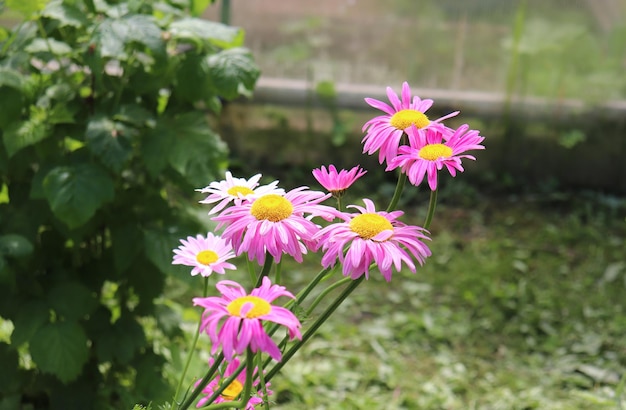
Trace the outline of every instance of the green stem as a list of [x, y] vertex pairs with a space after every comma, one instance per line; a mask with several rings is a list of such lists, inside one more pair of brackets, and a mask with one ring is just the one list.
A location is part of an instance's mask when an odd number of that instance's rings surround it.
[[317, 297], [314, 301], [309, 307], [306, 313], [307, 318], [311, 314], [315, 308], [330, 292], [346, 283], [353, 280], [349, 277], [345, 277], [329, 286], [323, 291]]
[[395, 210], [403, 191], [405, 183], [407, 179], [407, 174], [400, 172], [399, 173], [397, 184], [395, 189], [394, 194], [389, 205], [386, 210], [388, 212]]
[[256, 364], [256, 368], [258, 369], [259, 381], [262, 392], [263, 406], [265, 410], [269, 410], [269, 404], [266, 384], [265, 377], [263, 370], [263, 365], [261, 352], [260, 349], [257, 353]]
[[266, 375], [266, 381], [270, 381], [291, 358], [316, 332], [319, 328], [332, 314], [341, 304], [358, 286], [364, 279], [365, 275], [364, 275], [352, 281], [336, 299], [327, 308], [303, 335], [301, 340], [293, 346], [283, 355], [282, 360], [275, 365]]
[[282, 258], [281, 261], [276, 264], [275, 278], [274, 283], [279, 284], [277, 283], [281, 283], [282, 262]]
[[[199, 320], [197, 329], [194, 336], [190, 350], [187, 354], [187, 358], [174, 395], [173, 405], [172, 410], [176, 410], [178, 405], [178, 397], [187, 372], [196, 347], [200, 332], [200, 328], [202, 323], [202, 314]], [[204, 281], [203, 298], [208, 294], [208, 287], [209, 277], [206, 277]]]
[[247, 363], [246, 372], [246, 378], [243, 391], [241, 397], [241, 402], [245, 405], [241, 407], [243, 408], [247, 405], [250, 399], [252, 388], [252, 384], [254, 376], [254, 368], [255, 370], [254, 361], [254, 354], [249, 346], [246, 350], [246, 365]]
[[[237, 378], [247, 364], [246, 362], [245, 362], [240, 364], [240, 365], [230, 376], [222, 381], [219, 386], [208, 399], [207, 402], [210, 403], [214, 402], [217, 397]], [[208, 383], [208, 379], [204, 384]], [[230, 402], [233, 408], [232, 402]], [[223, 360], [223, 354], [222, 357]]]
[[[214, 375], [224, 358], [223, 353], [220, 353], [215, 359], [213, 364], [205, 375], [194, 389], [191, 394], [180, 406], [180, 410], [185, 410], [189, 408], [193, 403], [197, 397], [202, 391], [209, 382]], [[209, 402], [213, 401], [228, 385], [227, 383], [223, 388], [217, 390], [216, 393]], [[243, 364], [240, 371], [243, 370]], [[236, 373], [235, 378], [238, 374], [240, 373]]]
[[431, 223], [433, 218], [436, 206], [437, 200], [437, 198], [438, 188], [431, 192], [429, 204], [427, 215], [424, 224], [424, 229], [429, 229]]
[[249, 275], [250, 275], [250, 283], [255, 283], [257, 279], [256, 276], [255, 268], [256, 268], [254, 264], [250, 259], [246, 257], [246, 261]]
[[265, 262], [256, 282], [255, 288], [261, 286], [263, 278], [269, 274], [273, 261], [273, 257], [267, 251], [265, 258]]

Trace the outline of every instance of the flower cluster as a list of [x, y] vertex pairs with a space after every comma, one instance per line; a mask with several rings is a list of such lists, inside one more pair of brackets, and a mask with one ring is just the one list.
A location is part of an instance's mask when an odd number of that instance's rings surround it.
[[[400, 220], [405, 214], [396, 208], [406, 179], [416, 187], [426, 180], [431, 191], [436, 194], [439, 171], [445, 167], [452, 177], [463, 170], [462, 159], [476, 160], [467, 151], [484, 149], [483, 138], [466, 124], [454, 129], [443, 124], [444, 120], [459, 115], [458, 111], [431, 121], [425, 114], [434, 101], [413, 96], [406, 81], [399, 96], [387, 87], [390, 104], [371, 98], [364, 99], [369, 105], [384, 112], [364, 124], [363, 152], [371, 155], [377, 152], [379, 163], [386, 163], [385, 171], [396, 171], [399, 176], [398, 188], [385, 211], [378, 210], [373, 199], [362, 198], [363, 206], [352, 204], [342, 210], [341, 200], [348, 189], [368, 172], [359, 166], [339, 170], [333, 165], [312, 170], [313, 176], [327, 192], [317, 191], [304, 186], [285, 191], [276, 180], [261, 186], [262, 175], [258, 174], [248, 179], [234, 177], [227, 171], [223, 181], [213, 182], [198, 191], [209, 195], [200, 203], [212, 205], [208, 212], [221, 235], [211, 233], [185, 238], [174, 252], [173, 263], [192, 267], [191, 274], [208, 278], [213, 273], [224, 274], [226, 269], [238, 269], [228, 261], [243, 256], [262, 267], [258, 274], [253, 263], [247, 265], [256, 285], [249, 293], [235, 280], [223, 280], [216, 284], [217, 296], [193, 297], [193, 304], [203, 308], [199, 330], [207, 334], [211, 343], [210, 371], [202, 383], [196, 382], [195, 394], [183, 401], [183, 407], [200, 394], [205, 394], [197, 406], [225, 401], [244, 400], [235, 407], [250, 409], [261, 402], [267, 406], [268, 384], [263, 379], [269, 360], [260, 360], [260, 354], [266, 354], [278, 363], [266, 374], [270, 378], [310, 336], [296, 315], [308, 294], [339, 265], [343, 277], [335, 285], [369, 279], [371, 271], [378, 271], [388, 283], [394, 273], [406, 268], [414, 274], [432, 253], [427, 244], [430, 240], [428, 228], [434, 212], [434, 200], [431, 201], [425, 226], [410, 225]], [[270, 280], [271, 265], [287, 255], [300, 263], [308, 252], [322, 252], [320, 274], [296, 296], [281, 285]], [[222, 359], [229, 363], [223, 372], [215, 372]], [[324, 203], [331, 197], [337, 198], [337, 208]], [[274, 342], [282, 327], [284, 335], [281, 343]], [[322, 322], [331, 314], [331, 310], [319, 315]], [[356, 286], [347, 286], [343, 299]], [[282, 306], [275, 303], [283, 297], [288, 301]], [[275, 282], [281, 279], [277, 268]], [[244, 354], [247, 358], [243, 365], [240, 359]]]

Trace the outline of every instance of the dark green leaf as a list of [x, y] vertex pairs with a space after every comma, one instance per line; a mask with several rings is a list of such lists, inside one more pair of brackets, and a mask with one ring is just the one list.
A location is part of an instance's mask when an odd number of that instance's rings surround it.
[[143, 244], [143, 234], [134, 224], [124, 224], [111, 227], [111, 234], [113, 257], [116, 270], [121, 274], [128, 269], [137, 255], [141, 251]]
[[63, 317], [67, 320], [72, 321], [81, 319], [88, 315], [94, 310], [98, 303], [97, 299], [87, 287], [77, 282], [64, 282], [53, 287], [48, 294], [48, 300], [51, 307], [55, 310], [57, 314]]
[[28, 146], [35, 144], [49, 136], [49, 130], [46, 121], [45, 113], [40, 112], [36, 108], [31, 110], [31, 114], [30, 118], [22, 122], [15, 122], [10, 124], [3, 134], [3, 140], [8, 156], [12, 157], [15, 153]]
[[6, 130], [9, 125], [13, 123], [18, 124], [21, 122], [21, 116], [23, 108], [24, 94], [19, 89], [8, 86], [0, 86], [0, 129]]
[[162, 273], [169, 273], [172, 268], [173, 249], [179, 245], [179, 236], [175, 233], [154, 229], [146, 229], [144, 232], [144, 245], [146, 256]]
[[0, 254], [12, 257], [22, 257], [31, 254], [33, 251], [33, 246], [30, 241], [24, 237], [20, 235], [12, 234], [8, 234], [0, 236]]
[[117, 112], [113, 116], [113, 120], [128, 123], [138, 127], [144, 126], [148, 123], [154, 121], [154, 115], [148, 110], [142, 106], [137, 104], [125, 104], [120, 106]]
[[87, 24], [88, 20], [86, 18], [84, 13], [71, 4], [64, 4], [62, 0], [51, 0], [46, 6], [41, 14], [46, 17], [57, 21], [60, 23], [60, 27], [70, 26], [79, 28]]
[[0, 342], [0, 363], [2, 363], [2, 371], [0, 371], [0, 392], [6, 392], [13, 383], [16, 377], [19, 366], [19, 359], [17, 350], [13, 348], [4, 342]]
[[41, 38], [37, 38], [32, 41], [24, 50], [30, 53], [51, 53], [58, 56], [65, 55], [72, 53], [72, 49], [67, 43], [63, 42], [50, 38], [45, 39]]
[[243, 48], [234, 48], [222, 51], [207, 58], [207, 63], [211, 79], [215, 88], [215, 93], [229, 100], [235, 99], [242, 94], [246, 95], [250, 95], [260, 74], [260, 70], [253, 60], [252, 56], [248, 50]]
[[157, 123], [156, 127], [152, 129], [148, 129], [142, 136], [141, 153], [141, 157], [148, 171], [152, 177], [157, 177], [168, 164], [168, 156], [175, 142], [175, 130], [167, 125], [166, 120], [160, 119]]
[[14, 325], [14, 329], [11, 335], [11, 343], [16, 347], [18, 347], [25, 343], [30, 341], [39, 328], [41, 328], [44, 324], [49, 322], [50, 316], [50, 309], [42, 300], [34, 300], [24, 305], [20, 306], [17, 314], [13, 321]]
[[122, 316], [109, 328], [98, 335], [96, 342], [96, 352], [100, 360], [104, 362], [109, 361], [116, 360], [122, 363], [128, 363], [133, 357], [138, 349], [145, 345], [145, 336], [141, 325], [131, 317]]
[[220, 175], [226, 164], [227, 152], [227, 145], [209, 128], [206, 118], [200, 113], [190, 113], [178, 117], [173, 127], [177, 134], [175, 143], [169, 154], [169, 161], [172, 167], [182, 175], [192, 185], [196, 187], [206, 186], [208, 181], [212, 181]]
[[38, 330], [30, 342], [30, 352], [33, 360], [41, 371], [52, 374], [59, 378], [64, 383], [74, 380], [78, 377], [88, 357], [88, 353], [87, 338], [83, 329], [78, 323], [72, 322], [57, 322], [45, 325]]
[[6, 86], [21, 90], [23, 86], [25, 79], [23, 75], [17, 71], [6, 67], [0, 67], [0, 86]]
[[220, 23], [198, 18], [186, 18], [172, 22], [169, 28], [170, 32], [174, 38], [192, 40], [196, 42], [200, 42], [207, 41], [221, 48], [229, 48], [242, 46], [244, 41], [244, 33], [241, 29]]
[[211, 77], [208, 65], [206, 59], [192, 53], [188, 53], [180, 63], [176, 75], [176, 88], [173, 90], [176, 97], [192, 103], [208, 99], [211, 95], [212, 83], [213, 79]]
[[113, 170], [119, 172], [132, 155], [132, 146], [131, 137], [136, 131], [132, 129], [103, 116], [97, 116], [88, 121], [85, 137], [87, 145], [90, 151], [100, 158], [102, 162]]
[[100, 55], [104, 57], [111, 57], [120, 60], [124, 60], [127, 58], [126, 47], [134, 42], [142, 44], [151, 50], [156, 54], [160, 54], [164, 52], [164, 44], [161, 36], [162, 34], [161, 30], [152, 17], [145, 15], [132, 15], [117, 19], [106, 19], [99, 25], [96, 34]]
[[112, 180], [102, 168], [92, 164], [80, 164], [71, 166], [64, 166], [53, 168], [46, 176], [43, 183], [44, 193], [55, 216], [65, 223], [71, 228], [75, 228], [87, 222], [104, 203], [114, 199], [114, 186]]

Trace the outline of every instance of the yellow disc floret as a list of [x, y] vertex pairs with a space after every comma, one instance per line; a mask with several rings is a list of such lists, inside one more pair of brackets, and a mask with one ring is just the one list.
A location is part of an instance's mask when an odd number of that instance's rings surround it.
[[409, 109], [405, 109], [397, 112], [392, 116], [390, 120], [390, 124], [397, 129], [402, 130], [406, 129], [412, 125], [414, 125], [418, 128], [424, 128], [430, 124], [428, 117], [423, 113], [417, 110]]
[[209, 265], [216, 262], [219, 258], [217, 253], [213, 251], [209, 250], [204, 250], [200, 252], [196, 255], [196, 259], [198, 263], [208, 266]]
[[349, 225], [350, 229], [364, 239], [371, 239], [383, 231], [388, 230], [393, 230], [393, 227], [390, 221], [384, 217], [380, 215], [372, 213], [362, 214], [355, 217], [350, 221]]
[[[272, 308], [269, 302], [262, 298], [255, 296], [243, 296], [231, 301], [226, 308], [231, 316], [237, 316], [251, 319], [266, 315], [271, 312]], [[241, 315], [241, 309], [246, 304], [252, 304], [252, 307], [246, 312], [244, 316]]]
[[434, 161], [440, 158], [447, 158], [451, 157], [453, 152], [451, 148], [443, 144], [429, 144], [420, 149], [418, 153], [418, 156], [423, 159], [431, 161]]
[[293, 206], [291, 202], [282, 196], [275, 194], [270, 194], [263, 196], [253, 202], [250, 213], [258, 220], [268, 220], [272, 222], [278, 222], [289, 217], [293, 211]]
[[243, 386], [239, 381], [235, 379], [229, 384], [227, 388], [222, 391], [221, 396], [225, 401], [232, 401], [242, 392], [243, 388]]
[[234, 197], [238, 197], [240, 193], [243, 196], [250, 195], [248, 194], [252, 194], [255, 192], [253, 190], [247, 187], [243, 186], [234, 186], [230, 188], [227, 191], [228, 194]]

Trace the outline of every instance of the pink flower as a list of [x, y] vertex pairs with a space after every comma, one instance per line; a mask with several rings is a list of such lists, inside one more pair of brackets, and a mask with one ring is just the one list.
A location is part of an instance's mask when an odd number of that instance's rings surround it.
[[366, 102], [371, 106], [387, 113], [374, 118], [365, 123], [362, 130], [367, 132], [362, 141], [364, 145], [363, 152], [370, 155], [379, 150], [379, 164], [396, 156], [402, 136], [406, 129], [412, 126], [422, 130], [435, 126], [444, 130], [448, 128], [439, 123], [444, 120], [457, 115], [459, 111], [454, 112], [432, 121], [424, 114], [433, 104], [433, 100], [427, 99], [423, 100], [416, 96], [411, 99], [411, 91], [408, 83], [404, 82], [402, 86], [401, 101], [391, 88], [387, 86], [387, 95], [391, 103], [391, 106], [381, 101], [371, 98], [365, 98]]
[[[206, 405], [211, 404], [233, 401], [238, 397], [243, 390], [246, 380], [246, 369], [244, 369], [212, 403], [208, 403], [208, 400], [217, 389], [221, 387], [221, 380], [227, 379], [236, 371], [240, 364], [240, 362], [237, 358], [233, 358], [229, 363], [221, 376], [218, 374], [208, 385], [203, 388], [202, 393], [206, 395], [198, 401], [196, 407], [200, 408]], [[251, 396], [245, 408], [247, 410], [254, 410], [255, 405], [263, 403], [263, 399], [260, 397], [264, 394], [262, 390], [258, 390], [256, 396]], [[269, 389], [270, 383], [268, 382], [265, 390], [269, 396], [274, 393]], [[212, 357], [209, 360], [209, 367], [213, 365], [214, 361]], [[258, 386], [259, 381], [255, 380], [252, 386]], [[255, 378], [259, 369], [255, 369]]]
[[320, 169], [314, 169], [312, 172], [316, 180], [325, 188], [335, 196], [341, 196], [345, 190], [347, 190], [355, 181], [366, 173], [366, 171], [357, 166], [348, 171], [343, 169], [338, 172], [334, 165], [329, 165], [328, 171], [323, 165]]
[[233, 178], [231, 173], [227, 171], [225, 175], [226, 179], [222, 181], [210, 183], [207, 187], [197, 190], [203, 193], [209, 193], [211, 194], [199, 203], [208, 204], [220, 202], [209, 211], [209, 215], [219, 212], [223, 209], [231, 202], [237, 204], [251, 200], [255, 197], [271, 193], [280, 195], [284, 194], [284, 190], [276, 187], [279, 181], [275, 181], [267, 185], [259, 186], [260, 174], [255, 175], [248, 180], [241, 178]]
[[200, 274], [206, 278], [213, 272], [220, 274], [224, 274], [226, 269], [236, 269], [236, 267], [232, 264], [225, 261], [235, 257], [232, 247], [225, 240], [218, 236], [208, 233], [206, 238], [201, 235], [195, 237], [189, 236], [186, 240], [182, 239], [179, 241], [183, 244], [174, 250], [174, 255], [172, 264], [180, 264], [193, 267], [191, 274], [194, 276]]
[[460, 155], [469, 150], [478, 150], [486, 148], [479, 144], [485, 139], [475, 130], [468, 131], [469, 126], [465, 124], [460, 127], [448, 138], [439, 129], [428, 129], [425, 133], [420, 131], [414, 126], [406, 130], [410, 146], [401, 146], [397, 157], [393, 158], [388, 164], [387, 171], [400, 167], [402, 172], [406, 174], [410, 182], [415, 186], [419, 185], [427, 173], [429, 188], [434, 191], [437, 187], [437, 172], [445, 166], [453, 178], [458, 170], [463, 173], [464, 169], [461, 164], [461, 158], [475, 159], [474, 155]]
[[303, 261], [302, 255], [307, 253], [307, 248], [314, 248], [312, 237], [320, 228], [309, 219], [313, 216], [320, 216], [328, 220], [334, 219], [336, 212], [333, 208], [319, 204], [332, 195], [309, 190], [305, 187], [300, 187], [290, 191], [283, 195], [271, 194], [264, 195], [252, 201], [233, 206], [227, 209], [212, 219], [219, 222], [218, 229], [226, 225], [222, 236], [231, 242], [238, 256], [247, 251], [249, 260], [256, 259], [261, 266], [265, 260], [266, 251], [275, 258], [278, 263], [283, 252], [292, 256], [299, 262]]
[[216, 353], [220, 345], [225, 357], [228, 361], [236, 354], [243, 354], [248, 347], [254, 352], [260, 351], [268, 353], [275, 360], [280, 361], [282, 357], [280, 350], [263, 328], [263, 321], [270, 321], [285, 326], [291, 339], [296, 338], [301, 339], [300, 322], [292, 312], [285, 308], [271, 304], [277, 297], [284, 296], [292, 298], [295, 297], [282, 286], [272, 284], [268, 277], [264, 277], [261, 286], [255, 289], [248, 295], [240, 284], [232, 281], [219, 281], [216, 286], [222, 297], [193, 298], [193, 303], [197, 306], [201, 306], [205, 308], [200, 329], [208, 334], [212, 343], [212, 354]]
[[[431, 253], [430, 249], [421, 241], [430, 239], [424, 234], [428, 231], [416, 226], [409, 226], [397, 220], [399, 216], [404, 215], [402, 211], [385, 212], [381, 211], [377, 212], [372, 201], [364, 198], [365, 208], [353, 205], [348, 206], [356, 209], [361, 213], [357, 214], [344, 213], [340, 216], [345, 222], [332, 224], [322, 229], [316, 236], [322, 248], [325, 253], [322, 258], [322, 265], [326, 268], [334, 265], [338, 259], [342, 267], [343, 275], [355, 279], [363, 275], [369, 278], [370, 265], [374, 262], [386, 281], [390, 281], [393, 267], [399, 272], [403, 262], [414, 274], [416, 270], [413, 258], [421, 265]], [[345, 247], [349, 247], [344, 256]]]

